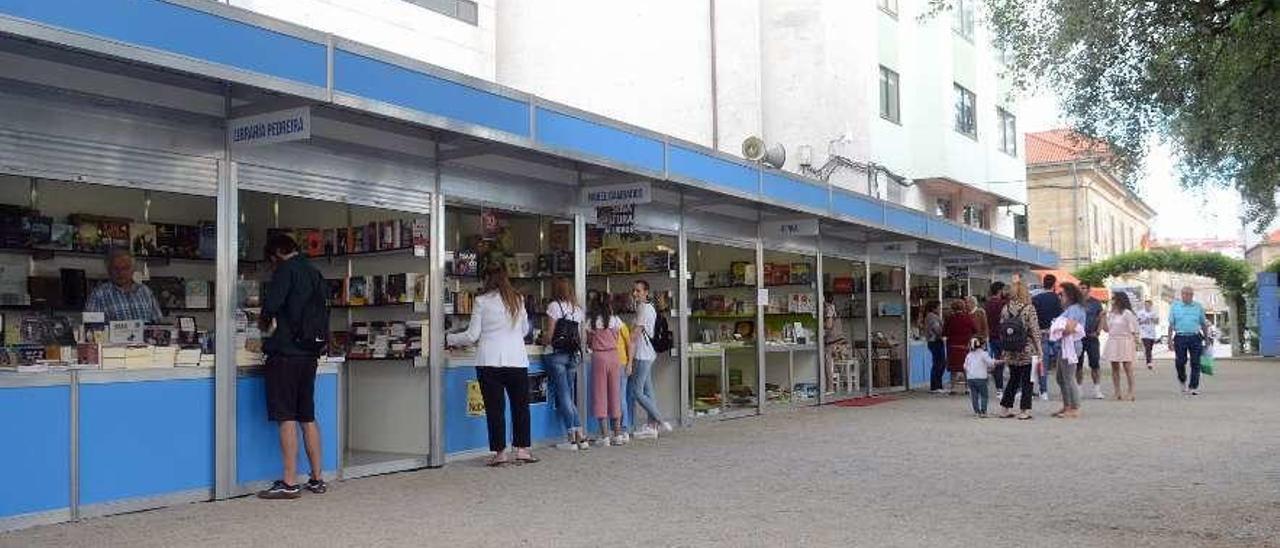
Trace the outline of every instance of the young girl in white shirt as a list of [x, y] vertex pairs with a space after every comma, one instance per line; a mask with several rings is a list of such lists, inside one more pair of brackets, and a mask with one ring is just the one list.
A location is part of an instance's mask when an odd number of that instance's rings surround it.
[[965, 359], [964, 366], [973, 412], [977, 418], [986, 418], [989, 399], [987, 381], [989, 372], [1002, 362], [991, 357], [980, 340], [975, 338], [970, 341], [968, 354]]

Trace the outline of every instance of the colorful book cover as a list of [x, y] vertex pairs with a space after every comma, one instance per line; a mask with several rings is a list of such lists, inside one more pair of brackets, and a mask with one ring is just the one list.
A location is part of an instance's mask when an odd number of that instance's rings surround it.
[[93, 221], [81, 221], [76, 224], [75, 250], [90, 253], [100, 253], [104, 251], [103, 238], [97, 222]]
[[408, 302], [408, 275], [404, 273], [388, 274], [386, 284], [386, 303], [397, 303]]
[[134, 223], [130, 225], [130, 235], [132, 242], [131, 247], [132, 253], [136, 256], [154, 256], [159, 255], [157, 247], [157, 234], [156, 225], [148, 223]]
[[812, 282], [812, 272], [808, 263], [791, 263], [790, 268], [790, 284], [808, 284]]
[[50, 242], [53, 221], [51, 217], [36, 215], [23, 216], [23, 230], [26, 235], [26, 245], [29, 247], [42, 247], [46, 245]]
[[399, 248], [398, 242], [399, 230], [397, 221], [393, 220], [387, 220], [379, 222], [379, 250], [390, 250]]
[[418, 257], [423, 257], [427, 256], [429, 247], [430, 231], [427, 218], [415, 218], [412, 223], [412, 244], [414, 251], [414, 255]]
[[346, 304], [345, 299], [345, 280], [341, 279], [326, 279], [327, 293], [327, 304], [330, 306], [342, 306]]
[[117, 248], [122, 248], [127, 249], [131, 246], [130, 233], [129, 229], [130, 223], [122, 220], [103, 220], [99, 222], [99, 229], [102, 236], [102, 246], [108, 249]]
[[351, 276], [348, 281], [347, 298], [349, 306], [362, 306], [370, 304], [369, 299], [369, 280], [364, 276]]
[[349, 227], [349, 240], [348, 253], [363, 253], [369, 250], [365, 246], [365, 226], [362, 225], [358, 226]]
[[428, 275], [425, 273], [418, 273], [413, 276], [411, 287], [412, 287], [412, 298], [413, 302], [427, 302], [428, 287]]
[[212, 303], [210, 297], [211, 292], [210, 287], [211, 283], [207, 280], [197, 279], [188, 279], [184, 281], [184, 301], [186, 309], [206, 310], [212, 308]]
[[179, 309], [186, 308], [185, 291], [185, 285], [182, 278], [153, 276], [150, 280], [146, 281], [145, 285], [150, 288], [159, 305], [164, 309]]
[[70, 250], [74, 249], [76, 234], [76, 226], [63, 223], [55, 223], [51, 225], [51, 232], [50, 241], [46, 248], [56, 250]]
[[313, 257], [319, 257], [324, 256], [324, 248], [325, 242], [323, 233], [317, 229], [305, 229], [300, 231], [302, 241], [298, 243], [306, 256]]

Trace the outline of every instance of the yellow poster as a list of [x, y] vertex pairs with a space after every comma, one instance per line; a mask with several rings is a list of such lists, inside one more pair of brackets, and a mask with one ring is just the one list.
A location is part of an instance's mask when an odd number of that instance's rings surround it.
[[477, 380], [471, 380], [467, 382], [467, 416], [485, 416], [485, 408], [479, 384]]

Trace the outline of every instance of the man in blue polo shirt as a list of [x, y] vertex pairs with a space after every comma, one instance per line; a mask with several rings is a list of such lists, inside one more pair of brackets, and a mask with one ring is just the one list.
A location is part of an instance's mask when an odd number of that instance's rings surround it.
[[[1207, 323], [1203, 307], [1193, 300], [1195, 292], [1190, 286], [1181, 288], [1181, 300], [1173, 302], [1170, 310], [1168, 335], [1171, 347], [1175, 354], [1175, 363], [1178, 380], [1184, 394], [1198, 395], [1201, 371], [1200, 362], [1202, 352], [1204, 348], [1204, 341], [1207, 337]], [[1191, 371], [1189, 387], [1186, 371], [1187, 360], [1190, 359]]]

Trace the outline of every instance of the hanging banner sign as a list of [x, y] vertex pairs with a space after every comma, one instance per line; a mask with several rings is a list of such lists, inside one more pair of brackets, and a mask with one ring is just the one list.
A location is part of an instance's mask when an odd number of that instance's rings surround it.
[[309, 139], [311, 135], [311, 114], [310, 107], [305, 106], [285, 110], [233, 119], [229, 120], [227, 128], [228, 138], [233, 146], [250, 146]]
[[635, 204], [628, 205], [604, 206], [597, 208], [597, 216], [596, 225], [602, 228], [606, 234], [635, 234]]
[[971, 266], [983, 264], [984, 261], [982, 255], [972, 254], [954, 255], [941, 257], [940, 264], [945, 267], [954, 266]]
[[652, 190], [650, 181], [641, 181], [634, 183], [592, 187], [582, 189], [582, 200], [584, 205], [588, 207], [597, 207], [645, 204], [652, 202]]
[[772, 221], [764, 221], [760, 222], [762, 236], [768, 237], [818, 236], [819, 231], [819, 223], [817, 219], [802, 219], [798, 220]]
[[872, 254], [882, 255], [895, 254], [913, 254], [918, 252], [918, 243], [913, 241], [901, 241], [897, 242], [886, 242], [872, 243], [868, 244], [868, 252]]
[[969, 278], [969, 268], [966, 266], [946, 266], [946, 279], [952, 281], [961, 281]]

